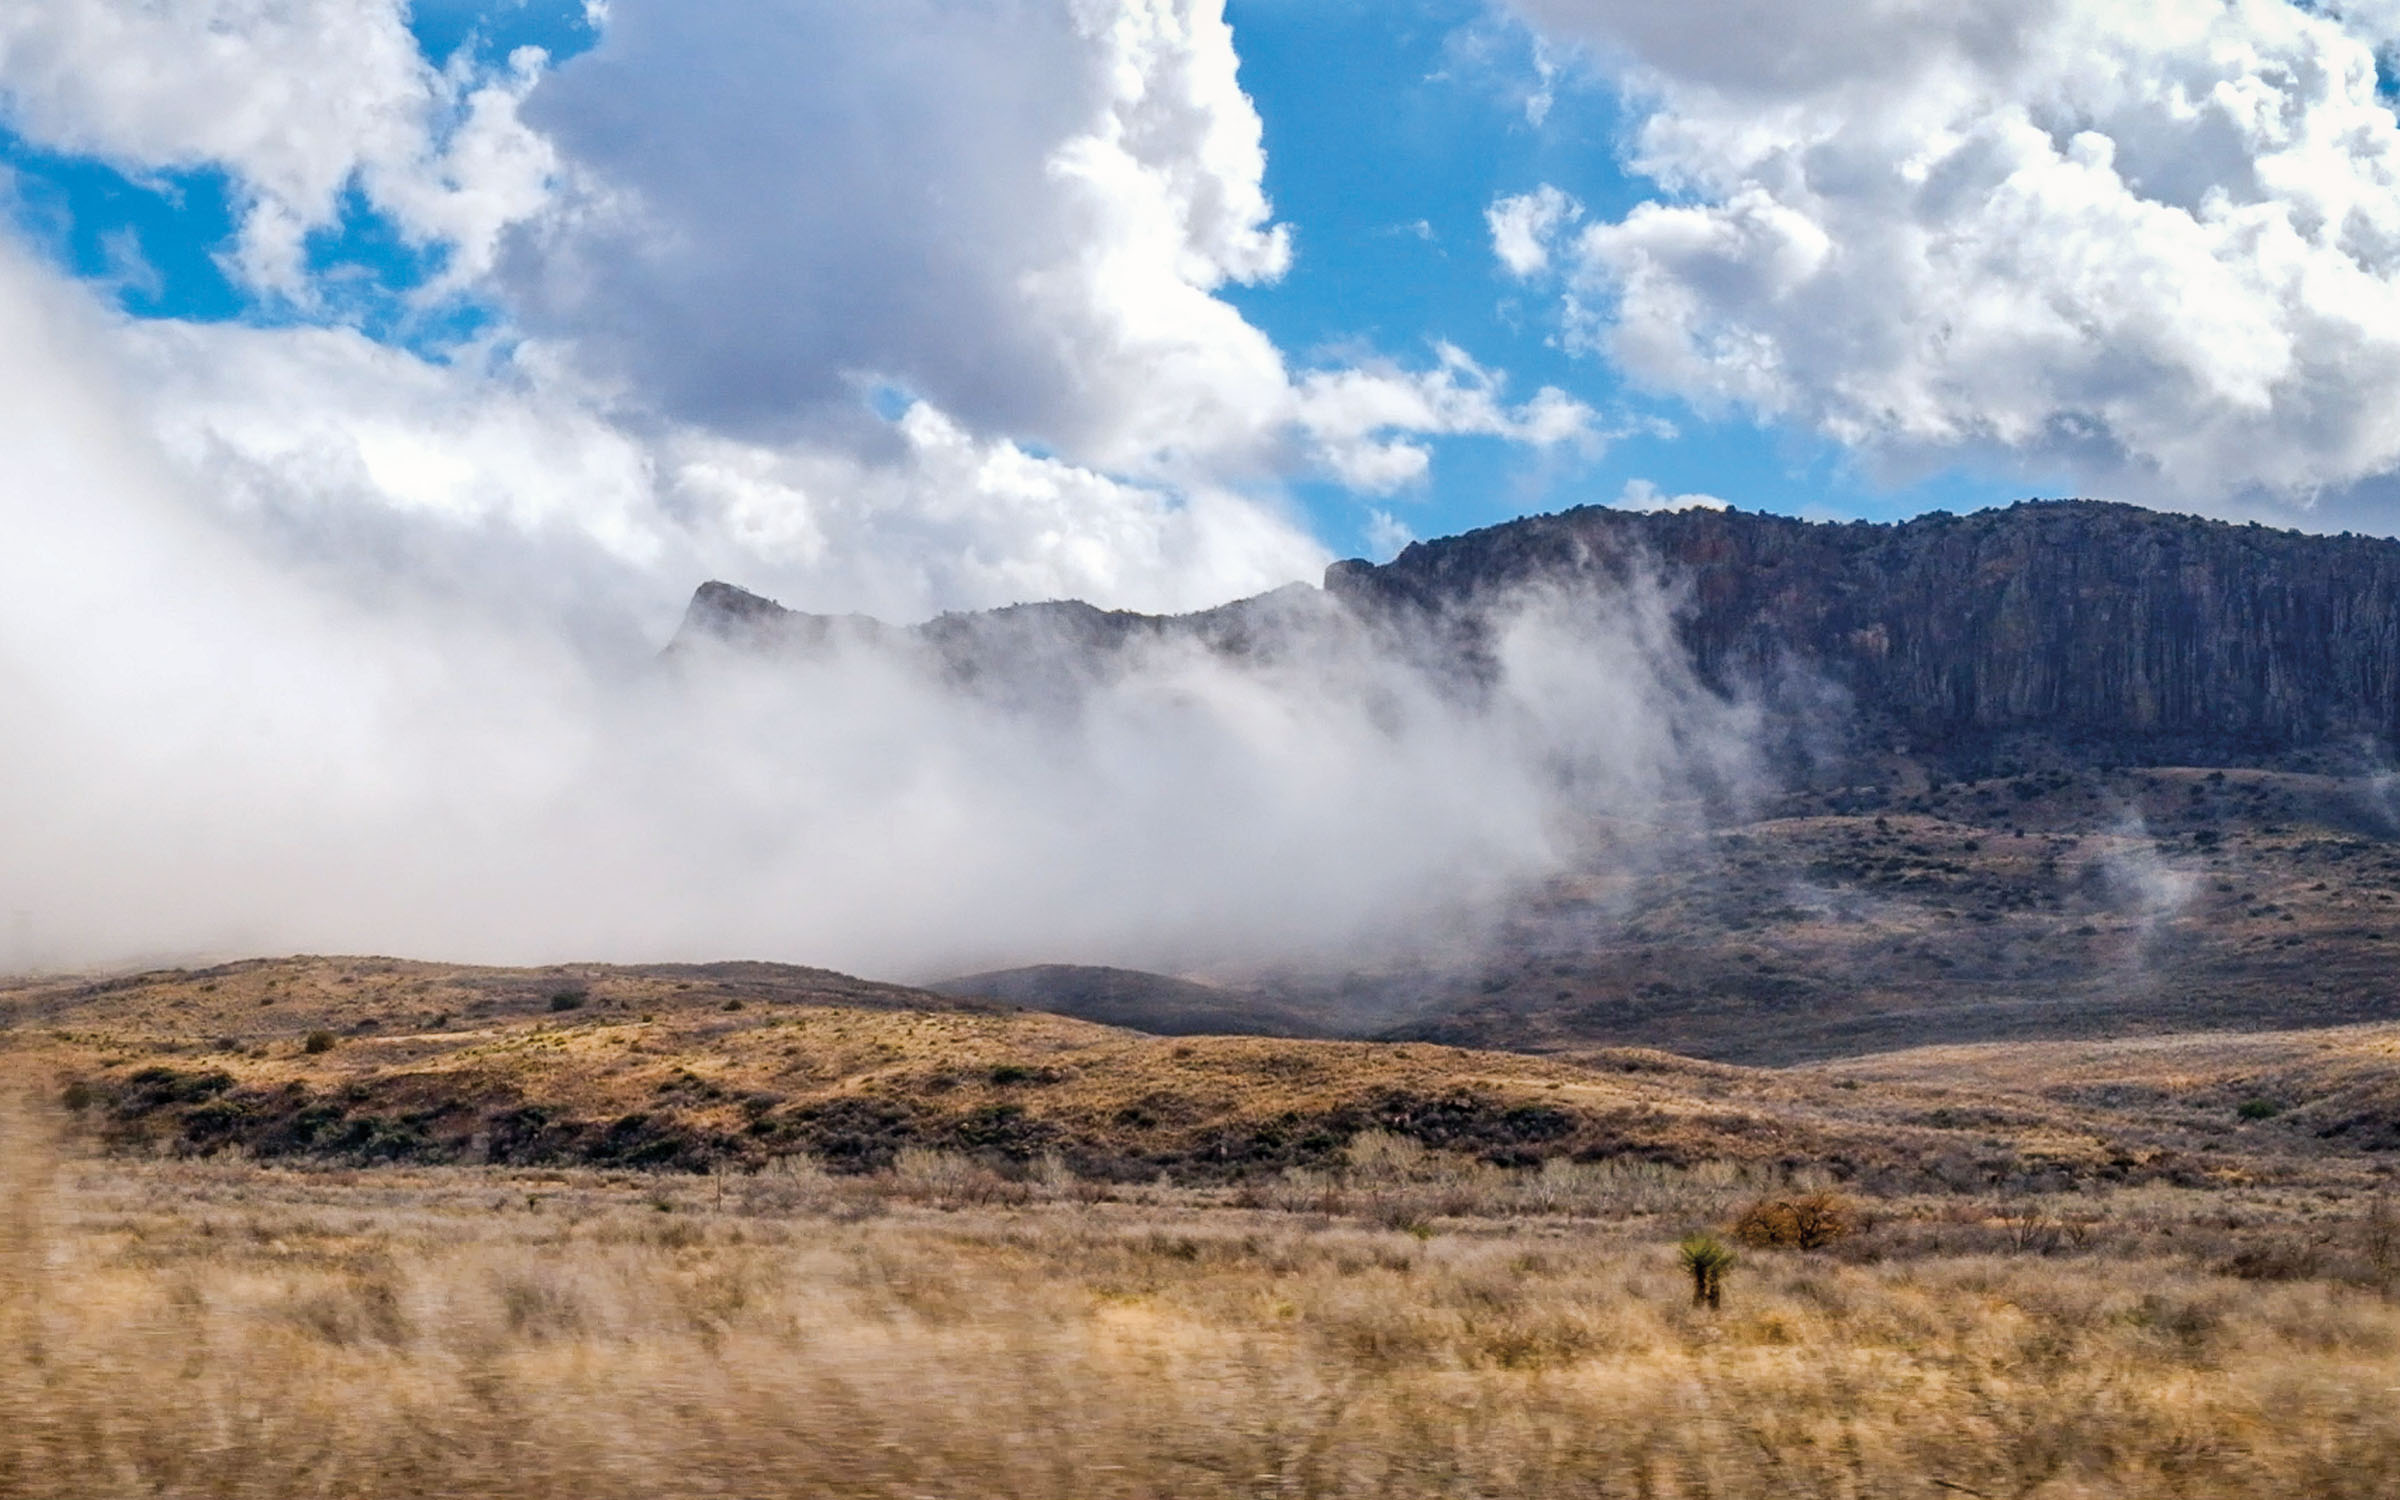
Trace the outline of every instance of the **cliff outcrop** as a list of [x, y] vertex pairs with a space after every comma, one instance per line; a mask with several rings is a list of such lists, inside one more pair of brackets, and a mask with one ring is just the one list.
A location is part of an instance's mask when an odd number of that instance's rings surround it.
[[1529, 587], [1604, 592], [1655, 580], [1675, 602], [1678, 634], [1704, 683], [1775, 709], [1793, 743], [1978, 765], [2000, 755], [2105, 763], [2275, 763], [2313, 756], [2372, 761], [2400, 743], [2400, 542], [2236, 525], [2101, 502], [2032, 502], [1963, 516], [1937, 513], [1896, 524], [1826, 524], [1735, 510], [1640, 514], [1589, 506], [1411, 546], [1386, 565], [1346, 560], [1328, 569], [1323, 596], [1300, 586], [1188, 616], [1156, 617], [1058, 602], [947, 616], [910, 628], [794, 612], [719, 582], [703, 586], [671, 654], [696, 636], [742, 646], [816, 651], [849, 642], [918, 652], [956, 682], [1050, 692], [1103, 671], [1130, 646], [1176, 637], [1228, 653], [1272, 652], [1318, 632], [1370, 630], [1470, 671], [1492, 609]]
[[1721, 689], [1761, 692], [1798, 709], [1812, 681], [1845, 696], [1858, 735], [1923, 755], [1975, 755], [2033, 739], [2101, 760], [2264, 761], [2313, 750], [2376, 754], [2400, 740], [2400, 542], [2233, 525], [2113, 503], [2032, 502], [1964, 516], [1937, 513], [1898, 524], [1823, 524], [1734, 510], [1639, 514], [1587, 507], [1412, 546], [1389, 564], [1336, 563], [1327, 588], [1358, 611], [1449, 614], [1526, 583], [1613, 587], [1646, 569], [1683, 594], [1679, 631], [1705, 679]]

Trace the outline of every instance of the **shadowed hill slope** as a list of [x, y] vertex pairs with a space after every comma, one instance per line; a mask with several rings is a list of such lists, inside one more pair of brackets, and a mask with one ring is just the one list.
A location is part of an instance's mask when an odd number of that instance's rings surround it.
[[1332, 1034], [1327, 1025], [1307, 1012], [1247, 993], [1176, 977], [1112, 967], [1072, 965], [1038, 965], [953, 978], [927, 986], [937, 993], [1006, 1003], [1156, 1035], [1240, 1034], [1289, 1037], [1312, 1037]]

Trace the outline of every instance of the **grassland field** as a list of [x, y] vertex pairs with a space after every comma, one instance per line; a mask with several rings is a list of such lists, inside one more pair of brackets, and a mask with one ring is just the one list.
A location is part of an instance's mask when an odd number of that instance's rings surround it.
[[[0, 1494], [96, 1496], [1601, 1496], [2372, 1497], [2400, 1491], [2400, 1228], [2391, 1151], [2400, 1026], [1929, 1048], [1768, 1070], [1614, 1048], [1534, 1057], [1427, 1045], [1147, 1035], [771, 966], [513, 971], [328, 957], [20, 986], [1, 993]], [[1767, 1209], [1824, 1196], [1839, 1225], [1813, 1245], [1739, 1233]], [[1678, 1245], [1699, 1232], [1736, 1250], [1720, 1307], [1694, 1306]]]
[[0, 1494], [95, 1496], [845, 1496], [914, 1497], [1600, 1496], [2383, 1497], [2400, 1491], [2400, 1327], [2389, 1202], [2329, 1187], [2143, 1185], [2012, 1200], [1951, 1193], [1847, 1201], [1863, 1224], [1820, 1250], [1742, 1249], [1719, 1309], [1694, 1307], [1675, 1246], [1695, 1226], [1726, 1225], [1749, 1199], [1823, 1185], [1726, 1166], [1546, 1166], [1493, 1177], [1389, 1135], [1363, 1135], [1335, 1167], [1217, 1188], [1091, 1183], [1050, 1160], [1012, 1178], [958, 1156], [911, 1148], [884, 1171], [836, 1176], [801, 1158], [750, 1173], [264, 1165], [220, 1157], [130, 1161], [80, 1149], [56, 1111], [20, 1105], [8, 1117], [0, 1308]]

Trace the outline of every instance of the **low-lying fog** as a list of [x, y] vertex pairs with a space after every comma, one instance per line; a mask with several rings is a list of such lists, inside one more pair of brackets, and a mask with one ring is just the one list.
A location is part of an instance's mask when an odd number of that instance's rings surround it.
[[1746, 716], [1696, 689], [1668, 641], [1669, 599], [1641, 589], [1606, 606], [1528, 597], [1506, 608], [1495, 683], [1470, 693], [1355, 630], [1319, 628], [1266, 660], [1238, 662], [1170, 642], [1139, 653], [1062, 703], [958, 692], [908, 658], [858, 650], [799, 660], [704, 651], [667, 668], [623, 615], [549, 606], [560, 580], [423, 568], [368, 529], [324, 535], [340, 566], [302, 567], [203, 503], [101, 366], [14, 270], [0, 266], [0, 337], [13, 345], [0, 412], [0, 972], [317, 950], [511, 963], [766, 957], [905, 979], [1040, 960], [1166, 968], [1377, 952], [1470, 932], [1498, 895], [1587, 854], [1597, 826], [1669, 817], [1695, 784], [1738, 784], [1748, 762]]

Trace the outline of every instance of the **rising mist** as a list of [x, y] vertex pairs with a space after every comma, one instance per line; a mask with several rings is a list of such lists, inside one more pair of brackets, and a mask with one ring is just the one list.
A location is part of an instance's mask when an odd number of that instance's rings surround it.
[[1644, 583], [1599, 600], [1531, 592], [1484, 603], [1491, 629], [1478, 672], [1307, 594], [1278, 636], [1240, 653], [1164, 637], [1043, 693], [965, 686], [913, 655], [866, 644], [809, 654], [699, 650], [662, 662], [638, 629], [592, 631], [412, 572], [405, 553], [307, 568], [231, 523], [155, 445], [75, 306], [44, 298], [32, 272], [0, 273], [0, 333], [17, 348], [0, 414], [0, 501], [14, 545], [0, 561], [0, 676], [10, 706], [0, 783], [0, 969], [80, 967], [291, 951], [371, 952], [501, 962], [767, 957], [908, 978], [1046, 959], [1167, 968], [1362, 955], [1464, 940], [1509, 892], [1613, 843], [1630, 857], [1644, 824], [1681, 818], [1697, 787], [1741, 786], [1751, 764], [1748, 714], [1694, 682], [1672, 637], [1673, 591]]

